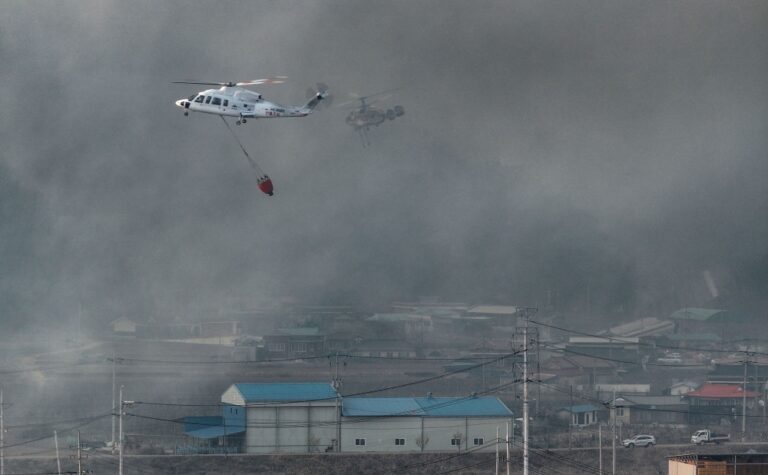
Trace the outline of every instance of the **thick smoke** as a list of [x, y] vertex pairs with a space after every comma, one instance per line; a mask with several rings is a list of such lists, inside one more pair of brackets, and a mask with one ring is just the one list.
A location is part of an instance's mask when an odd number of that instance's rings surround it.
[[[765, 291], [768, 233], [767, 143], [768, 59], [765, 52], [768, 5], [760, 1], [551, 2], [541, 0], [508, 2], [216, 2], [4, 2], [0, 7], [0, 105], [3, 187], [0, 295], [6, 322], [68, 320], [82, 306], [91, 318], [205, 316], [241, 297], [290, 296], [309, 300], [372, 304], [435, 294], [447, 300], [510, 302], [605, 315], [653, 313], [704, 301], [702, 271], [710, 270], [725, 291]], [[244, 80], [275, 74], [290, 76], [289, 85], [259, 88], [267, 98], [286, 103], [303, 103], [305, 88], [319, 80], [329, 84], [340, 101], [348, 94], [402, 88], [381, 106], [405, 105], [406, 116], [371, 131], [372, 146], [365, 149], [344, 122], [345, 108], [325, 110], [305, 119], [252, 121], [237, 132], [276, 184], [276, 197], [266, 198], [256, 189], [255, 178], [217, 117], [182, 116], [172, 102], [200, 89], [168, 84], [174, 80]]]

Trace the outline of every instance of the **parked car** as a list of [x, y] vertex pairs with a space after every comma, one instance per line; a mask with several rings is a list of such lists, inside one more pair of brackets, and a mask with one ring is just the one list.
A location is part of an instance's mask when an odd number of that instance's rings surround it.
[[711, 443], [718, 444], [727, 442], [731, 439], [729, 434], [719, 434], [712, 432], [708, 429], [704, 429], [696, 431], [691, 437], [691, 443], [698, 445], [701, 445], [707, 443]]
[[655, 436], [651, 435], [635, 435], [633, 438], [626, 439], [622, 442], [623, 446], [627, 448], [642, 447], [653, 447], [656, 443]]

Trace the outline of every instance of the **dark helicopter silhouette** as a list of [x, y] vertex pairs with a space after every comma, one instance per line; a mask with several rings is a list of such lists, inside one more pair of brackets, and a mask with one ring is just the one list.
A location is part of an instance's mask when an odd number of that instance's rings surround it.
[[[339, 107], [359, 101], [359, 106], [355, 109], [349, 112], [345, 120], [347, 124], [359, 133], [364, 146], [371, 145], [367, 134], [371, 126], [378, 126], [388, 120], [392, 120], [404, 115], [404, 109], [400, 104], [385, 110], [371, 105], [376, 102], [385, 99], [389, 97], [391, 91], [384, 91], [373, 94], [357, 97], [353, 100], [340, 104]], [[378, 99], [369, 100], [375, 97]]]

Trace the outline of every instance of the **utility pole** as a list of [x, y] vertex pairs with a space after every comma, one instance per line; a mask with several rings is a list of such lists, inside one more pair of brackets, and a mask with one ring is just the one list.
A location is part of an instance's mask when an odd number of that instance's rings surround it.
[[77, 434], [77, 475], [82, 475], [83, 471], [82, 470], [82, 454], [81, 449], [82, 445], [81, 444], [80, 432], [78, 429]]
[[124, 405], [123, 404], [123, 392], [124, 386], [122, 385], [120, 386], [119, 395], [120, 402], [119, 423], [119, 469], [118, 471], [119, 475], [123, 475], [123, 424]]
[[116, 362], [115, 353], [113, 350], [112, 361], [112, 406], [111, 429], [111, 449], [113, 455], [115, 450], [116, 412]]
[[[509, 422], [507, 422], [506, 431], [506, 475], [511, 475], [511, 470], [510, 449], [510, 427]], [[514, 425], [513, 428], [514, 431]]]
[[[574, 415], [573, 410], [573, 386], [571, 385], [569, 386], [570, 402], [570, 409], [569, 414], [570, 412], [569, 429], [569, 435], [568, 446], [569, 456], [570, 458], [572, 446], [572, 431]], [[570, 472], [570, 465], [569, 467], [569, 474]]]
[[612, 475], [616, 475], [616, 418], [617, 414], [616, 407], [616, 392], [614, 388], [613, 394], [612, 409], [612, 446]]
[[599, 468], [598, 475], [602, 475], [603, 474], [602, 465], [603, 460], [602, 457], [602, 433], [601, 429], [602, 425], [600, 422], [598, 425], [598, 438], [599, 460]]
[[4, 462], [4, 450], [5, 446], [4, 435], [5, 430], [4, 427], [4, 400], [3, 391], [4, 390], [0, 389], [0, 475], [5, 475]]
[[125, 413], [125, 408], [133, 406], [134, 402], [135, 401], [123, 400], [123, 390], [125, 386], [121, 385], [119, 394], [120, 402], [119, 425], [119, 461], [118, 474], [123, 475], [123, 464], [124, 442], [123, 417]]
[[500, 437], [499, 428], [497, 425], [496, 432], [495, 457], [495, 475], [499, 475], [499, 447]]
[[744, 366], [744, 375], [742, 391], [743, 395], [742, 402], [742, 429], [741, 427], [742, 434], [741, 441], [744, 442], [746, 441], [746, 401], [747, 385], [746, 387], [747, 379], [747, 366], [749, 362], [748, 355], [745, 351]]
[[524, 373], [523, 378], [523, 433], [523, 475], [529, 475], [529, 406], [528, 375], [528, 328], [529, 318], [527, 308], [524, 312], [525, 323], [524, 330], [523, 368]]
[[56, 453], [57, 469], [57, 475], [61, 475], [61, 465], [59, 451], [59, 446], [58, 441], [57, 432], [58, 431], [54, 430], [54, 440]]
[[337, 350], [334, 359], [334, 376], [332, 382], [332, 386], [337, 393], [336, 402], [336, 439], [337, 443], [336, 448], [337, 452], [341, 452], [341, 438], [342, 434], [341, 425], [341, 413], [342, 409], [341, 404], [341, 397], [339, 393], [342, 385], [342, 381], [339, 368], [339, 354]]

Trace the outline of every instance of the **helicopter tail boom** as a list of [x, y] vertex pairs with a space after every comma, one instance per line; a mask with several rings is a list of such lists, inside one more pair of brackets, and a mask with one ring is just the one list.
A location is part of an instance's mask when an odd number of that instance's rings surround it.
[[321, 101], [325, 99], [328, 95], [328, 91], [319, 91], [305, 104], [303, 108], [309, 113], [315, 109]]

